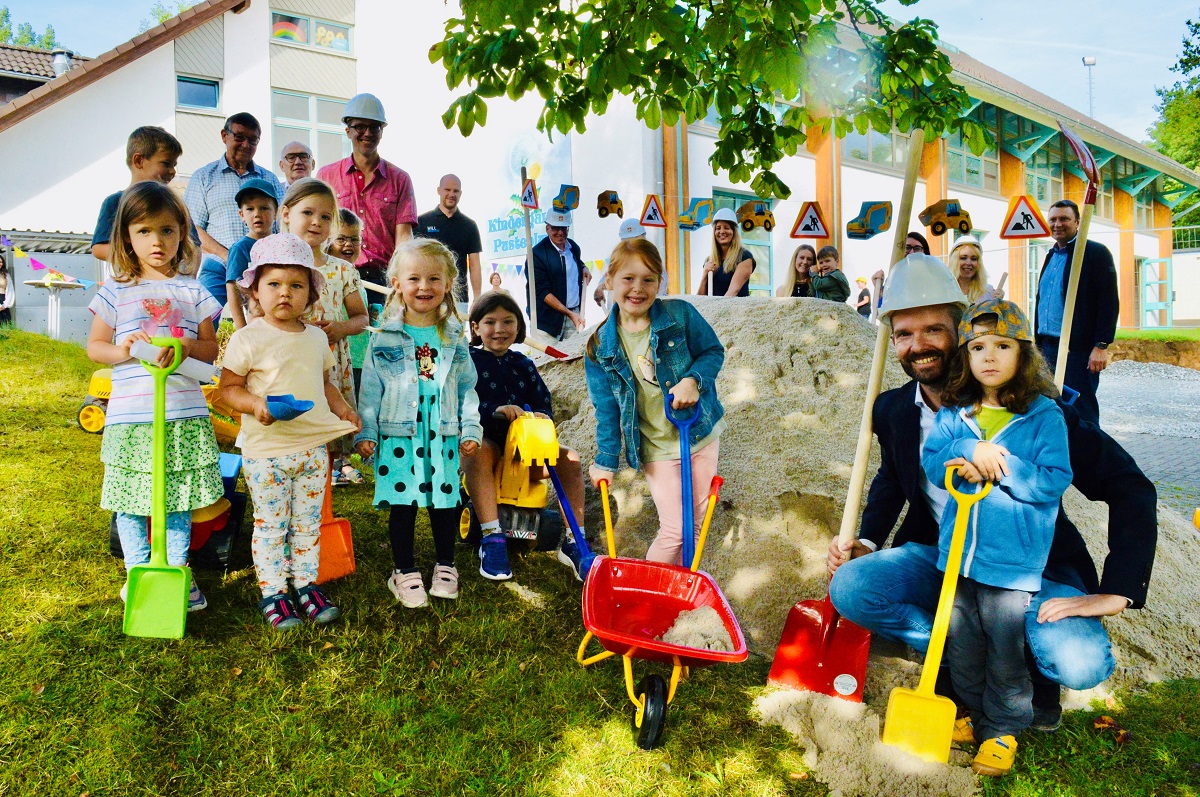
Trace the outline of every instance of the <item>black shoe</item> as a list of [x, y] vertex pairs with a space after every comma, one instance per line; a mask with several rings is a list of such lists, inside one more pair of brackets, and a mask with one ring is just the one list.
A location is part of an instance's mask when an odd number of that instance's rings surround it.
[[1044, 733], [1055, 733], [1062, 725], [1061, 688], [1059, 684], [1049, 681], [1035, 678], [1033, 686], [1033, 719], [1030, 727], [1036, 731]]

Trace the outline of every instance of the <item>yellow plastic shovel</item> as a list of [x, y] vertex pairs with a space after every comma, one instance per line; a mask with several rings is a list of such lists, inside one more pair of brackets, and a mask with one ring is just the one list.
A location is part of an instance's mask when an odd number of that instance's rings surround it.
[[958, 575], [961, 565], [966, 529], [972, 506], [983, 499], [990, 491], [992, 484], [986, 481], [977, 493], [961, 493], [953, 487], [953, 476], [958, 467], [946, 469], [945, 487], [957, 503], [957, 510], [948, 559], [922, 674], [916, 690], [900, 687], [892, 689], [886, 711], [882, 742], [897, 747], [928, 761], [947, 763], [951, 746], [956, 709], [953, 701], [933, 692], [943, 653], [945, 641], [951, 617]]

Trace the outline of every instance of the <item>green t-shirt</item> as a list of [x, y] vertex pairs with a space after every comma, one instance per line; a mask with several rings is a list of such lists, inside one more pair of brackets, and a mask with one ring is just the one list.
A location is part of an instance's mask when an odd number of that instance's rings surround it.
[[[639, 332], [629, 332], [618, 325], [619, 336], [623, 350], [630, 364], [636, 388], [639, 430], [641, 439], [640, 456], [643, 461], [650, 462], [680, 459], [679, 432], [665, 415], [663, 392], [657, 380], [653, 356], [649, 346], [651, 330], [649, 326]], [[692, 447], [693, 454], [717, 439], [724, 427], [723, 418], [707, 436]], [[694, 409], [685, 410], [690, 414]]]
[[999, 433], [1014, 417], [1013, 413], [1002, 407], [995, 407], [983, 404], [976, 413], [975, 418], [985, 440], [993, 440]]

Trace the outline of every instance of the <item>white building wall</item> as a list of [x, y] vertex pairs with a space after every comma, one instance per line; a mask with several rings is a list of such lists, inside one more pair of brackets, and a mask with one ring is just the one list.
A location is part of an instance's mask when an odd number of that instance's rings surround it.
[[[255, 159], [256, 163], [266, 169], [273, 169], [276, 165], [278, 148], [272, 139], [269, 26], [270, 8], [267, 2], [252, 2], [240, 13], [227, 12], [224, 16], [224, 79], [222, 83], [221, 113], [225, 117], [244, 111], [254, 115], [262, 127], [262, 134]], [[219, 135], [210, 143], [211, 151], [199, 160], [201, 164], [210, 163], [223, 155], [224, 149]]]
[[1175, 325], [1186, 324], [1192, 326], [1200, 326], [1200, 252], [1193, 251], [1185, 252], [1176, 251], [1172, 258], [1172, 277], [1175, 299], [1173, 311]]
[[7, 165], [10, 178], [21, 171], [30, 178], [0, 180], [0, 227], [7, 229], [55, 230], [92, 233], [103, 197], [129, 185], [130, 175], [125, 163], [125, 144], [130, 131], [141, 125], [159, 125], [173, 132], [175, 103], [174, 48], [170, 43], [151, 52], [117, 72], [66, 97], [19, 124], [0, 132], [0, 159]]
[[[889, 267], [897, 225], [905, 230], [923, 230], [917, 216], [924, 207], [914, 198], [911, 219], [900, 220], [898, 203], [903, 189], [903, 175], [855, 168], [843, 160], [841, 191], [841, 213], [842, 267], [852, 287], [851, 301], [858, 295], [854, 280], [861, 276], [869, 281], [874, 272]], [[858, 216], [863, 202], [889, 201], [893, 203], [892, 227], [865, 241], [850, 239], [845, 234], [845, 225]], [[925, 197], [924, 181], [919, 181], [913, 197]]]

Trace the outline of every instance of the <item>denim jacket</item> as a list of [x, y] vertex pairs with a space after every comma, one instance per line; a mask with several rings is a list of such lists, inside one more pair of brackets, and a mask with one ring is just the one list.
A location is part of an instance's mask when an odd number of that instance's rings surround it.
[[[656, 375], [664, 393], [688, 376], [696, 380], [699, 392], [698, 410], [699, 418], [690, 430], [689, 441], [694, 445], [710, 434], [723, 415], [723, 408], [717, 397], [715, 381], [724, 361], [724, 348], [713, 330], [691, 303], [682, 300], [658, 298], [650, 307], [650, 351], [654, 352]], [[640, 435], [634, 375], [619, 338], [619, 308], [615, 307], [598, 330], [595, 358], [585, 356], [585, 369], [589, 394], [595, 407], [598, 449], [594, 464], [608, 471], [618, 471], [623, 436], [627, 464], [635, 469], [640, 467]]]
[[[362, 430], [355, 438], [355, 443], [364, 441], [378, 443], [381, 436], [411, 436], [415, 435], [419, 390], [414, 341], [405, 331], [402, 315], [384, 322], [381, 332], [372, 333], [363, 365], [358, 409], [362, 422]], [[450, 342], [441, 342], [438, 369], [440, 422], [438, 433], [443, 436], [460, 436], [462, 440], [480, 442], [482, 434], [475, 387], [477, 376], [460, 323], [450, 318], [445, 326]], [[439, 366], [446, 362], [452, 363], [449, 368]]]

